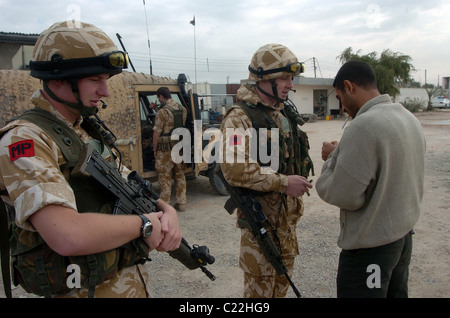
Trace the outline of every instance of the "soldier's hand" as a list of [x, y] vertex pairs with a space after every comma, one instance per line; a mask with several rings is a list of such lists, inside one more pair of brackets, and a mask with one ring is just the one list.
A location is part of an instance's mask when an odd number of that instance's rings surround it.
[[309, 191], [310, 188], [312, 188], [312, 185], [305, 177], [297, 175], [289, 175], [288, 178], [288, 185], [285, 190], [285, 193], [290, 196], [294, 198], [304, 194], [304, 193]]
[[158, 199], [158, 208], [162, 210], [164, 213], [161, 219], [162, 232], [164, 233], [164, 238], [160, 245], [157, 248], [158, 251], [166, 251], [166, 252], [175, 250], [179, 248], [181, 242], [182, 236], [181, 230], [179, 226], [178, 219], [178, 215], [175, 209], [170, 205], [163, 201], [164, 200]]
[[160, 245], [164, 238], [164, 234], [161, 229], [161, 222], [160, 220], [164, 213], [160, 212], [156, 212], [154, 213], [145, 214], [145, 216], [149, 219], [153, 226], [153, 228], [152, 232], [150, 236], [144, 239], [144, 240], [148, 246], [150, 251], [156, 248]]

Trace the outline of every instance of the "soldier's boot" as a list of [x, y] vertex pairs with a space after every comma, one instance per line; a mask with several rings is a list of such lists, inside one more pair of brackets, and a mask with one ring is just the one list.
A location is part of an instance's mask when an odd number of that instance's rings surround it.
[[186, 205], [184, 204], [180, 204], [176, 203], [174, 206], [174, 208], [180, 212], [185, 212], [186, 210]]

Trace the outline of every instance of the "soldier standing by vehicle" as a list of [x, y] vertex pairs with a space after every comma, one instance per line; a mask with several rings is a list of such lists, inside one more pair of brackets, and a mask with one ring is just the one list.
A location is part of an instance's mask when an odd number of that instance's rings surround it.
[[[224, 161], [221, 166], [224, 177], [231, 186], [249, 189], [254, 192], [271, 226], [266, 229], [270, 235], [274, 236], [290, 275], [292, 275], [295, 256], [299, 253], [296, 232], [296, 224], [303, 213], [304, 207], [301, 196], [313, 186], [301, 175], [302, 166], [299, 139], [299, 129], [296, 122], [284, 113], [284, 102], [293, 86], [293, 76], [302, 72], [304, 66], [288, 48], [279, 44], [267, 44], [254, 53], [249, 68], [249, 80], [256, 82], [242, 85], [237, 92], [237, 97], [240, 102], [229, 109], [224, 117], [221, 129], [223, 136]], [[262, 252], [250, 230], [242, 225], [242, 213], [238, 210], [238, 225], [241, 229], [240, 267], [244, 270], [244, 297], [285, 297], [290, 283], [284, 276], [278, 276], [274, 268]], [[259, 147], [264, 139], [269, 145], [273, 129], [279, 130], [276, 149], [272, 149], [279, 160], [277, 167], [269, 167], [259, 160], [251, 160], [250, 146], [251, 142], [243, 132], [251, 127], [258, 128]], [[244, 154], [245, 162], [236, 162], [234, 154]], [[261, 128], [267, 128], [267, 136], [263, 136]], [[235, 132], [231, 136], [226, 130]]]
[[[157, 200], [159, 212], [140, 215], [112, 215], [112, 198], [91, 179], [80, 179], [70, 175], [84, 142], [93, 144], [112, 167], [117, 167], [116, 155], [98, 134], [94, 132], [88, 118], [96, 112], [101, 98], [109, 96], [106, 80], [127, 67], [128, 57], [126, 53], [120, 52], [108, 36], [101, 30], [90, 24], [78, 22], [71, 28], [66, 21], [53, 25], [41, 34], [35, 46], [31, 63], [31, 75], [43, 81], [43, 90], [36, 91], [30, 100], [36, 108], [0, 129], [0, 188], [2, 197], [15, 211], [10, 220], [13, 234], [11, 248], [13, 267], [13, 279], [27, 291], [43, 296], [82, 297], [90, 296], [103, 297], [149, 297], [148, 268], [143, 265], [152, 249], [164, 251], [175, 250], [180, 245], [181, 237], [176, 211], [161, 199]], [[79, 265], [81, 276], [81, 286], [71, 288], [66, 281], [68, 265]], [[123, 176], [130, 172], [119, 164]]]
[[184, 172], [185, 165], [183, 162], [177, 163], [173, 160], [171, 150], [177, 141], [171, 139], [172, 131], [177, 128], [184, 127], [187, 116], [187, 110], [182, 106], [174, 101], [171, 97], [170, 90], [166, 87], [162, 87], [157, 90], [157, 97], [161, 105], [155, 119], [155, 124], [153, 128], [153, 147], [156, 160], [155, 167], [158, 174], [158, 180], [161, 189], [160, 198], [166, 202], [170, 202], [172, 182], [172, 174], [174, 179], [176, 194], [176, 203], [174, 206], [179, 212], [185, 212], [187, 202], [186, 195], [186, 180]]

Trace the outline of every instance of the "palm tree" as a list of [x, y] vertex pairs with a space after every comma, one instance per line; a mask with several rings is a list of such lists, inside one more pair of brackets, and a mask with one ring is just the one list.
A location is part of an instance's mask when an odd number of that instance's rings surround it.
[[442, 95], [442, 88], [440, 87], [435, 87], [432, 85], [424, 85], [424, 87], [427, 93], [428, 97], [428, 104], [426, 110], [426, 111], [430, 111], [433, 110], [432, 104], [431, 102], [433, 98], [438, 96]]

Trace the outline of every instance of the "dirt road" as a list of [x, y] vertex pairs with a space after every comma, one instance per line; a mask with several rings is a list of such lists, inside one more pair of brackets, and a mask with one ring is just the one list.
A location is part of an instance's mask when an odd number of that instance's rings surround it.
[[[216, 281], [211, 281], [199, 269], [190, 271], [167, 254], [151, 252], [152, 262], [148, 263], [152, 273], [154, 297], [202, 298], [207, 297], [242, 297], [242, 273], [238, 265], [239, 231], [235, 226], [235, 215], [230, 216], [223, 208], [226, 198], [214, 193], [206, 177], [199, 177], [188, 182], [188, 198], [187, 211], [178, 215], [185, 239], [191, 244], [207, 245], [215, 259], [215, 263], [206, 267], [216, 276]], [[410, 297], [450, 297], [450, 194], [450, 111], [434, 111], [416, 115], [422, 123], [427, 142], [425, 191], [423, 200], [421, 217], [415, 229], [413, 255], [410, 270]], [[292, 279], [304, 298], [336, 298], [335, 280], [339, 251], [336, 242], [339, 232], [338, 208], [322, 202], [313, 188], [310, 196], [305, 198], [305, 213], [299, 222], [297, 230], [300, 247], [300, 254], [297, 258]], [[339, 118], [328, 121], [320, 120], [314, 123], [307, 123], [302, 127], [309, 135], [311, 147], [311, 154], [315, 164], [314, 182], [318, 177], [323, 163], [320, 157], [322, 141], [338, 140], [342, 134], [342, 127], [344, 120]], [[14, 291], [15, 297], [30, 297], [17, 287]], [[290, 290], [287, 297], [295, 297], [294, 293]], [[4, 290], [0, 290], [1, 298]]]

